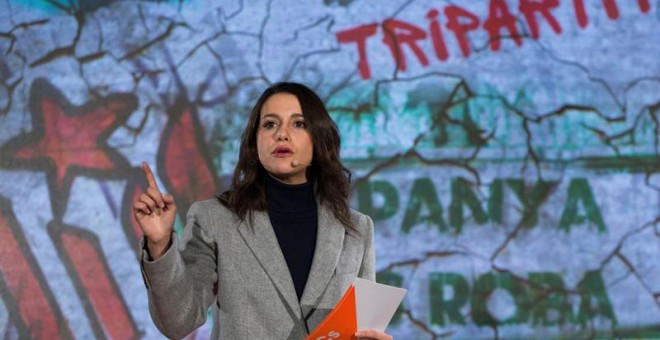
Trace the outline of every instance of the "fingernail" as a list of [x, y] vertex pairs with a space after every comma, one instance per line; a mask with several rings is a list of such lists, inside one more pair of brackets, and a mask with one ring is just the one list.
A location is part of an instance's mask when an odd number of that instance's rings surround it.
[[160, 208], [164, 208], [165, 206], [164, 202], [161, 202], [160, 204]]

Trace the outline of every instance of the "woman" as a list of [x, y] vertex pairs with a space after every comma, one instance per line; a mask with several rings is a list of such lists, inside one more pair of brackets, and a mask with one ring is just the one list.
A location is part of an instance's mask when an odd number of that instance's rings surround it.
[[[134, 204], [134, 214], [145, 235], [141, 262], [149, 297], [151, 315], [158, 328], [169, 338], [182, 338], [205, 322], [207, 309], [214, 303], [213, 339], [303, 339], [321, 323], [356, 277], [374, 280], [373, 224], [371, 218], [348, 208], [349, 172], [339, 161], [340, 138], [336, 127], [319, 97], [307, 87], [294, 83], [277, 83], [267, 89], [255, 104], [241, 140], [240, 152], [230, 191], [215, 199], [193, 203], [181, 241], [172, 233], [176, 210], [172, 196], [160, 193], [148, 165], [142, 164], [149, 186]], [[374, 330], [359, 330], [356, 337], [366, 339], [392, 339], [388, 334]]]

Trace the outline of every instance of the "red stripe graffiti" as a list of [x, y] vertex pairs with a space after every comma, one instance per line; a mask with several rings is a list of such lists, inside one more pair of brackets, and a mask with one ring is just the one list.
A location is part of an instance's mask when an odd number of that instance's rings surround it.
[[[210, 198], [218, 193], [219, 188], [216, 170], [211, 161], [210, 153], [204, 138], [204, 132], [196, 112], [192, 108], [188, 102], [178, 101], [170, 111], [170, 119], [163, 133], [158, 153], [158, 172], [165, 185], [167, 191], [174, 196], [180, 213], [184, 215], [191, 203], [197, 200]], [[185, 215], [181, 217], [185, 220]]]
[[72, 338], [69, 326], [64, 320], [59, 310], [33, 255], [7, 200], [0, 198], [0, 283], [1, 287], [0, 292], [18, 332], [19, 338], [50, 339]]
[[48, 225], [49, 231], [66, 266], [80, 296], [81, 300], [90, 302], [85, 306], [98, 338], [129, 339], [138, 337], [137, 328], [121, 296], [95, 234], [85, 230], [71, 226], [61, 225], [55, 222]]

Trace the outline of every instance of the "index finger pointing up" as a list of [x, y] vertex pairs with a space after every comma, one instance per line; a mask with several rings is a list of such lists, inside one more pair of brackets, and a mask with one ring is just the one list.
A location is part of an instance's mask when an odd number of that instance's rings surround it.
[[149, 166], [146, 162], [142, 162], [142, 169], [146, 177], [147, 181], [149, 187], [153, 187], [157, 189], [159, 192], [158, 187], [153, 174]]

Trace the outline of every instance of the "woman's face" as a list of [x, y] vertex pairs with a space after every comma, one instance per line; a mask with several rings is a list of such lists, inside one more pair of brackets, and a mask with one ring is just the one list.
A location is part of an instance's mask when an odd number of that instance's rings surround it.
[[257, 137], [257, 148], [259, 160], [268, 173], [282, 182], [290, 184], [298, 184], [306, 182], [306, 168], [312, 163], [313, 147], [311, 137], [308, 131], [300, 104], [296, 96], [288, 93], [278, 93], [268, 98], [261, 109]]

